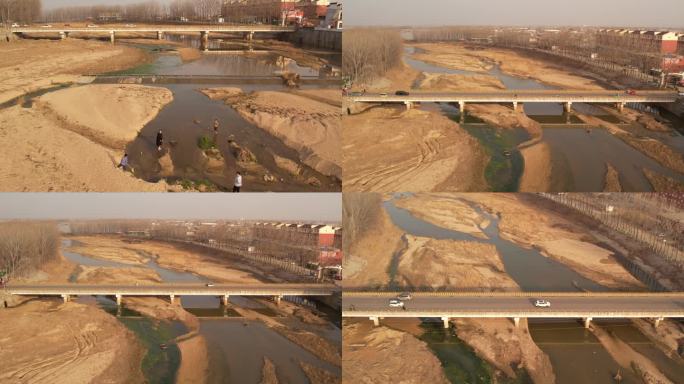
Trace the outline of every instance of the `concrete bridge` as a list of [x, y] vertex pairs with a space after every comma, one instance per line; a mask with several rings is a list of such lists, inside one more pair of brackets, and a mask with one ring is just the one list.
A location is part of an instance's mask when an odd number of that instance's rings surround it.
[[11, 295], [34, 296], [61, 296], [66, 303], [73, 296], [109, 296], [116, 297], [117, 304], [121, 305], [124, 296], [148, 297], [157, 296], [168, 296], [173, 304], [176, 296], [217, 296], [222, 298], [223, 305], [227, 305], [230, 296], [261, 296], [274, 297], [278, 303], [283, 296], [326, 296], [333, 295], [335, 291], [339, 290], [335, 285], [323, 284], [219, 284], [208, 286], [204, 284], [166, 284], [144, 285], [94, 285], [76, 284], [54, 285], [12, 285], [5, 287], [4, 291]]
[[[664, 318], [684, 318], [684, 293], [630, 293], [536, 292], [458, 293], [451, 292], [435, 293], [414, 293], [412, 299], [404, 301], [405, 305], [403, 309], [389, 307], [389, 299], [396, 298], [398, 293], [359, 292], [355, 293], [343, 292], [343, 318], [369, 318], [377, 327], [380, 319], [392, 317], [441, 318], [446, 329], [450, 318], [511, 318], [517, 327], [521, 318], [551, 318], [582, 319], [587, 328], [593, 319], [628, 318], [652, 318], [656, 328]], [[552, 306], [543, 308], [535, 307], [534, 302], [538, 299], [548, 300]]]
[[18, 28], [12, 28], [11, 32], [19, 36], [27, 34], [35, 35], [38, 34], [56, 34], [62, 39], [66, 39], [72, 34], [95, 34], [109, 36], [112, 43], [115, 42], [117, 34], [126, 33], [151, 33], [156, 34], [157, 39], [162, 40], [165, 33], [182, 34], [195, 34], [199, 33], [201, 35], [203, 47], [206, 48], [209, 37], [211, 33], [243, 33], [246, 39], [252, 40], [256, 33], [294, 33], [297, 29], [293, 27], [287, 27], [263, 25], [229, 26], [207, 25], [196, 25], [178, 26], [172, 25], [167, 26], [125, 27], [126, 26], [106, 27], [82, 28], [60, 27], [38, 28], [34, 27]]
[[640, 90], [630, 95], [624, 91], [610, 90], [585, 91], [581, 90], [501, 90], [503, 91], [479, 92], [454, 92], [444, 93], [422, 92], [412, 92], [406, 96], [390, 94], [368, 93], [356, 96], [349, 96], [348, 100], [354, 103], [401, 103], [406, 105], [407, 109], [412, 108], [415, 103], [427, 102], [434, 103], [458, 103], [462, 114], [467, 103], [511, 103], [515, 111], [520, 103], [559, 103], [564, 104], [566, 111], [570, 111], [573, 103], [599, 103], [614, 104], [619, 110], [623, 109], [626, 103], [672, 103], [677, 101], [678, 96], [677, 92], [658, 90]]

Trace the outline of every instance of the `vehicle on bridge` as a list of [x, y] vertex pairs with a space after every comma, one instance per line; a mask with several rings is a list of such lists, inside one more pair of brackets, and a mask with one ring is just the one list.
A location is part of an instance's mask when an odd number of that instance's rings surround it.
[[398, 90], [400, 91], [396, 91], [395, 94], [397, 96], [409, 96], [409, 92], [407, 91], [406, 91]]
[[389, 306], [392, 307], [404, 307], [404, 303], [401, 300], [397, 299], [390, 299], [389, 302]]
[[411, 300], [412, 297], [410, 293], [406, 292], [402, 293], [397, 296], [397, 299], [402, 301], [407, 300]]
[[551, 303], [549, 301], [545, 300], [544, 300], [538, 299], [540, 300], [536, 300], [534, 304], [536, 308], [537, 307], [551, 307]]

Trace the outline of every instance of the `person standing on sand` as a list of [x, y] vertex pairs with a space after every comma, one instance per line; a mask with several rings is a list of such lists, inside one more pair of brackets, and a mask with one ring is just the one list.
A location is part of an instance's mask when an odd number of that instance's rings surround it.
[[117, 168], [121, 168], [125, 171], [129, 170], [128, 169], [128, 161], [129, 161], [127, 152], [125, 153], [120, 162]]
[[220, 127], [219, 121], [216, 117], [214, 120], [213, 127], [214, 133], [216, 134], [218, 133], [219, 125]]
[[160, 151], [162, 150], [163, 140], [163, 134], [161, 129], [160, 129], [156, 137], [156, 143], [158, 151]]
[[233, 193], [239, 193], [242, 186], [242, 176], [240, 172], [238, 171], [235, 178], [234, 182]]

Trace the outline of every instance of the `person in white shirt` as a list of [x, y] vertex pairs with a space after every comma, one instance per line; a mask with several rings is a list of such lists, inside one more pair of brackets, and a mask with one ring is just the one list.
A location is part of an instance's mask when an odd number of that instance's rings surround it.
[[233, 190], [234, 193], [239, 193], [242, 186], [242, 176], [240, 172], [238, 171], [235, 178]]

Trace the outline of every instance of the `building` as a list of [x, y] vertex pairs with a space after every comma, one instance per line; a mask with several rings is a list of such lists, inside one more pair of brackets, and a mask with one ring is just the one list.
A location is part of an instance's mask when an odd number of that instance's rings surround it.
[[296, 9], [301, 10], [304, 18], [309, 21], [319, 21], [314, 24], [318, 25], [320, 21], [324, 20], [327, 14], [330, 3], [329, 0], [301, 0], [297, 2]]
[[677, 52], [680, 36], [677, 32], [667, 31], [637, 30], [620, 29], [600, 29], [597, 34], [597, 44], [601, 46], [606, 46], [622, 48], [629, 50], [635, 50], [641, 52], [648, 52], [668, 54]]
[[278, 24], [282, 21], [283, 17], [287, 18], [289, 13], [295, 10], [298, 1], [294, 0], [226, 0], [223, 5], [222, 12], [223, 17], [228, 21], [243, 22], [251, 22], [269, 24]]
[[320, 25], [320, 28], [326, 29], [330, 29], [339, 30], [343, 29], [343, 8], [341, 3], [333, 2], [328, 5], [326, 14], [324, 19]]

